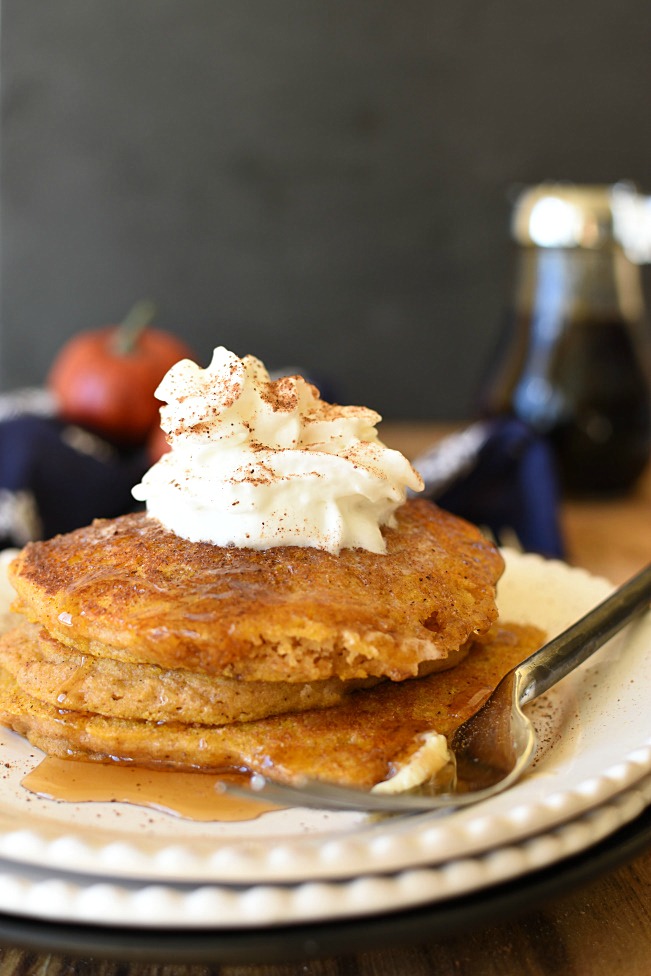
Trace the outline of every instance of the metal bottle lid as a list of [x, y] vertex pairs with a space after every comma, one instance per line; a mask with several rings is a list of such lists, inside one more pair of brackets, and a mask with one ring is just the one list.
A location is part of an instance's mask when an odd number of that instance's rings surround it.
[[632, 184], [624, 182], [612, 184], [578, 184], [566, 182], [545, 182], [523, 189], [519, 194], [513, 208], [511, 228], [513, 238], [521, 245], [552, 248], [586, 248], [591, 249], [620, 246], [634, 263], [651, 263], [651, 198], [640, 194]]

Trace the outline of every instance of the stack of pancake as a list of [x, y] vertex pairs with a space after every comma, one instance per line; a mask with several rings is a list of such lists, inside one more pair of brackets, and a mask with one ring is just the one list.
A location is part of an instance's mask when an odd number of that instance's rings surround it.
[[418, 736], [430, 728], [445, 734], [465, 716], [464, 700], [477, 708], [477, 687], [486, 694], [510, 664], [504, 640], [482, 645], [497, 618], [495, 587], [504, 566], [500, 554], [474, 527], [422, 500], [413, 500], [398, 509], [396, 527], [384, 529], [387, 551], [380, 555], [360, 549], [344, 549], [337, 556], [316, 548], [278, 547], [262, 551], [190, 542], [173, 534], [146, 513], [135, 513], [27, 546], [9, 567], [22, 621], [0, 639], [0, 720], [49, 754], [62, 757], [206, 771], [252, 770], [290, 781], [305, 773], [369, 787], [391, 775], [416, 747]]

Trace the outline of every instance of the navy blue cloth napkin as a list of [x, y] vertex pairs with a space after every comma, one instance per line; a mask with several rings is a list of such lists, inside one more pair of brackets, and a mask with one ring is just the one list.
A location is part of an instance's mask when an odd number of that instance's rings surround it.
[[21, 546], [30, 541], [69, 531], [87, 524], [97, 517], [115, 517], [136, 507], [130, 490], [150, 465], [144, 450], [124, 453], [87, 431], [47, 415], [47, 408], [35, 413], [6, 409], [6, 396], [0, 404], [0, 547]]
[[450, 435], [413, 462], [426, 483], [425, 494], [445, 509], [489, 530], [490, 534], [501, 544], [515, 542], [524, 550], [555, 558], [564, 558], [564, 546], [559, 520], [560, 488], [553, 452], [547, 441], [521, 421], [510, 417], [487, 421], [479, 421], [457, 434]]

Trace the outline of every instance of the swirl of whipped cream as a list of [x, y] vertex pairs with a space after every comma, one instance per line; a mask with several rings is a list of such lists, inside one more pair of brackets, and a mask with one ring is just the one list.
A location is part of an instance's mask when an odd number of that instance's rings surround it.
[[172, 448], [153, 465], [133, 491], [134, 498], [146, 502], [148, 512], [176, 534], [189, 540], [260, 549], [289, 545], [318, 547], [337, 554], [344, 547], [358, 547], [379, 553], [386, 551], [381, 526], [393, 524], [393, 512], [405, 500], [407, 488], [422, 490], [421, 478], [401, 454], [383, 445], [375, 430], [381, 416], [365, 407], [333, 405], [321, 400], [317, 389], [299, 376], [288, 376], [272, 381], [262, 362], [249, 355], [241, 359], [219, 346], [206, 370], [185, 359], [171, 367], [155, 394], [168, 405], [161, 407], [161, 425]]

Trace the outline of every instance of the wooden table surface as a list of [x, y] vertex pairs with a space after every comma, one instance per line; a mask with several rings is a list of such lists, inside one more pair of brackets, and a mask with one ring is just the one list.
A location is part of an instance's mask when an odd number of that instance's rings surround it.
[[[92, 957], [70, 958], [9, 946], [0, 949], [0, 974], [38, 973], [44, 976], [155, 976], [201, 976], [218, 973], [222, 976], [402, 976], [515, 976], [526, 974], [539, 976], [647, 976], [651, 971], [651, 850], [638, 854], [632, 861], [535, 907], [495, 923], [432, 939], [425, 927], [415, 936], [411, 945], [346, 952], [333, 958], [309, 958], [281, 964], [260, 960], [260, 965], [246, 966], [217, 961], [205, 966], [107, 960]], [[569, 562], [619, 583], [645, 565], [651, 557], [651, 467], [635, 491], [626, 497], [607, 501], [565, 502], [562, 515]], [[431, 425], [386, 425], [382, 429], [383, 438], [412, 457], [440, 432]]]

